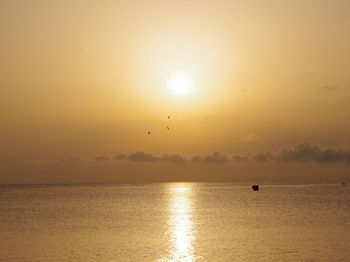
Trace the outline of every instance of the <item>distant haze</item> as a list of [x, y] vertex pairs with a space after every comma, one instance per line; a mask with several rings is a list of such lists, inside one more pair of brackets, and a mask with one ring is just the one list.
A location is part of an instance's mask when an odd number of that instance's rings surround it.
[[[217, 181], [289, 183], [339, 183], [350, 179], [350, 0], [325, 0], [313, 1], [291, 0], [205, 1], [201, 0], [127, 1], [84, 1], [80, 0], [38, 1], [1, 0], [0, 8], [0, 183], [135, 183], [165, 181]], [[169, 79], [178, 72], [184, 72], [191, 80], [181, 79], [179, 88], [193, 88], [186, 97], [178, 97], [169, 91]]]

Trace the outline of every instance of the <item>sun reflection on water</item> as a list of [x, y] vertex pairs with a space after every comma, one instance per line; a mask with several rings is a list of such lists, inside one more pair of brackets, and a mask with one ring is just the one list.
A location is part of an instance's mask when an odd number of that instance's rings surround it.
[[195, 238], [194, 231], [193, 221], [192, 198], [192, 185], [182, 185], [174, 184], [169, 189], [170, 196], [169, 203], [169, 219], [168, 221], [170, 249], [167, 258], [163, 258], [158, 261], [166, 262], [190, 262], [198, 260], [200, 258], [195, 256], [193, 245], [194, 239]]
[[193, 237], [192, 233], [191, 206], [189, 194], [191, 193], [188, 188], [180, 187], [178, 188], [174, 188], [172, 195], [173, 195], [171, 206], [172, 213], [171, 217], [172, 231], [172, 236], [173, 248], [172, 257], [177, 260], [186, 261], [192, 261], [193, 255], [193, 248], [192, 243]]

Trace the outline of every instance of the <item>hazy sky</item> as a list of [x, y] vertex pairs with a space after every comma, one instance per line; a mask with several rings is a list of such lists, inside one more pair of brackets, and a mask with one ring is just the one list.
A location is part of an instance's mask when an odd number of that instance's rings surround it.
[[300, 183], [307, 182], [336, 182], [350, 179], [350, 0], [269, 0], [265, 1], [255, 0], [160, 0], [156, 1], [112, 0], [101, 1], [75, 0], [50, 1], [28, 0], [0, 0], [0, 183], [103, 182], [196, 181], [255, 181]]

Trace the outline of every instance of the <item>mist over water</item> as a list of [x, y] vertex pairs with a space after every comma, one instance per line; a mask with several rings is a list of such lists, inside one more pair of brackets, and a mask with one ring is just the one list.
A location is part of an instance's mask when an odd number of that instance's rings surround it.
[[209, 183], [169, 183], [165, 184], [125, 185], [0, 186], [0, 260], [9, 261], [187, 261], [348, 261], [350, 257], [348, 246], [350, 242], [350, 187], [339, 185], [313, 185], [301, 186], [262, 185], [260, 192], [253, 192], [249, 185], [244, 185]]

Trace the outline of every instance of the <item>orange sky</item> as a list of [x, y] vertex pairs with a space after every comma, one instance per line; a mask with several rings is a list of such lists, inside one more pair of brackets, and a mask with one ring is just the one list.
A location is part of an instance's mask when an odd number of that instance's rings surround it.
[[[350, 71], [350, 2], [346, 0], [293, 1], [259, 0], [231, 1], [176, 0], [150, 1], [81, 1], [1, 0], [0, 5], [0, 119], [0, 183], [107, 182], [192, 181], [257, 181], [298, 183], [309, 182], [336, 182], [349, 179], [350, 165]], [[178, 96], [169, 90], [175, 81], [171, 78], [178, 72], [182, 72], [191, 79], [191, 93], [185, 97]]]

